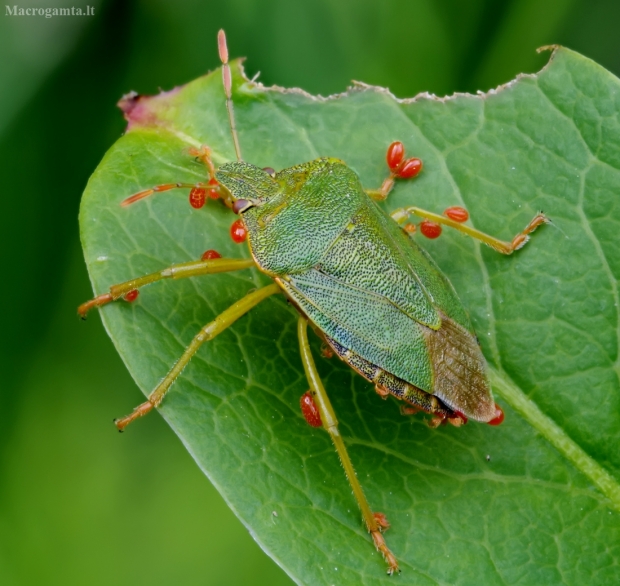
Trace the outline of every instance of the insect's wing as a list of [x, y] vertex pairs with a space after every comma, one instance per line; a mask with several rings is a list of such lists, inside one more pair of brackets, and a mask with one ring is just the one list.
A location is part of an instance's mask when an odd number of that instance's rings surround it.
[[429, 257], [388, 217], [368, 198], [352, 217], [347, 229], [343, 230], [319, 264], [321, 271], [343, 282], [382, 296], [389, 300], [412, 319], [433, 329], [438, 329], [441, 323], [440, 312], [472, 331], [468, 317], [449, 282]]
[[280, 283], [302, 310], [322, 331], [342, 345], [374, 364], [424, 390], [432, 389], [432, 375], [428, 351], [420, 324], [408, 316], [387, 299], [375, 293], [349, 285], [316, 269], [311, 269], [301, 274], [291, 276]]

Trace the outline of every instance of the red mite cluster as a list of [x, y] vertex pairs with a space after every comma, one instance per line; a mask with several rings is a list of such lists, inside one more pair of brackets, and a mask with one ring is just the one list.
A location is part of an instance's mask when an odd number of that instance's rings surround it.
[[195, 209], [200, 209], [205, 205], [207, 196], [213, 199], [217, 199], [220, 197], [217, 180], [215, 178], [211, 178], [207, 184], [207, 188], [201, 187], [194, 187], [190, 190], [189, 197], [189, 204]]
[[387, 151], [386, 160], [391, 173], [395, 176], [402, 179], [407, 179], [417, 176], [422, 169], [422, 161], [417, 158], [404, 159], [405, 151], [403, 143], [399, 141], [391, 143]]
[[[405, 151], [403, 143], [399, 141], [394, 141], [388, 148], [386, 156], [386, 160], [391, 173], [391, 178], [409, 179], [419, 174], [422, 169], [423, 165], [421, 160], [417, 158], [411, 158], [405, 159]], [[430, 239], [434, 239], [440, 236], [442, 232], [442, 226], [429, 220], [424, 220], [419, 223], [420, 232], [426, 237]], [[469, 217], [467, 210], [457, 206], [453, 206], [444, 210], [444, 215], [454, 221], [461, 223], [466, 221]], [[414, 224], [408, 223], [403, 227], [407, 232], [411, 233], [415, 232], [416, 228]]]
[[[319, 410], [314, 400], [313, 395], [309, 390], [300, 397], [300, 405], [302, 414], [307, 423], [313, 427], [322, 427], [322, 422]], [[495, 417], [488, 422], [489, 425], [496, 426], [501, 424], [504, 420], [504, 413], [500, 406], [495, 403]], [[467, 423], [467, 417], [460, 412], [456, 412], [458, 416], [462, 419], [464, 423]], [[443, 420], [440, 424], [445, 425], [448, 420]]]

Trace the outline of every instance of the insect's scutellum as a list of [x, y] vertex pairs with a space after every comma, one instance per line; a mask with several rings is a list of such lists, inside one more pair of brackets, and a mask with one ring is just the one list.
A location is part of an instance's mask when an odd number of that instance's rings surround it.
[[[303, 365], [311, 390], [301, 398], [302, 413], [310, 425], [323, 428], [330, 435], [374, 543], [388, 564], [388, 573], [399, 571], [397, 560], [387, 546], [381, 532], [390, 526], [383, 514], [371, 510], [351, 462], [330, 401], [314, 363], [307, 337], [307, 324], [311, 321], [324, 343], [323, 356], [336, 355], [372, 383], [382, 399], [392, 395], [406, 403], [403, 413], [430, 413], [429, 427], [449, 424], [459, 427], [471, 419], [499, 426], [505, 414], [493, 401], [481, 352], [466, 313], [438, 268], [419, 250], [412, 238], [417, 227], [409, 221], [412, 216], [421, 217], [420, 232], [429, 239], [439, 236], [443, 226], [449, 226], [509, 255], [527, 242], [530, 233], [548, 220], [541, 212], [510, 242], [506, 243], [464, 224], [470, 214], [463, 208], [453, 205], [441, 215], [410, 205], [392, 212], [393, 225], [369, 199], [385, 200], [400, 180], [415, 178], [423, 169], [422, 161], [414, 157], [406, 158], [403, 142], [395, 141], [387, 148], [386, 159], [389, 172], [379, 189], [363, 190], [355, 173], [338, 159], [321, 158], [276, 173], [272, 167], [258, 168], [242, 161], [232, 95], [232, 78], [224, 31], [218, 31], [218, 46], [228, 119], [237, 161], [215, 169], [209, 147], [189, 148], [189, 154], [205, 164], [208, 180], [195, 183], [167, 183], [141, 190], [120, 202], [123, 207], [160, 192], [188, 188], [191, 207], [202, 208], [208, 198], [219, 199], [238, 216], [230, 228], [230, 235], [237, 244], [247, 240], [252, 244], [252, 259], [226, 259], [213, 249], [205, 251], [200, 259], [178, 264], [116, 285], [77, 308], [81, 318], [93, 307], [102, 307], [115, 300], [136, 301], [140, 287], [165, 279], [175, 279], [255, 268], [273, 279], [274, 283], [251, 291], [203, 327], [145, 402], [134, 409], [130, 415], [115, 421], [119, 430], [158, 407], [177, 378], [200, 348], [269, 296], [284, 293], [299, 311], [298, 334]], [[313, 240], [276, 231], [278, 226], [297, 226], [318, 210], [323, 214], [310, 228]], [[390, 322], [410, 333], [415, 345], [382, 337], [384, 312], [389, 312]], [[349, 297], [353, 288], [361, 306], [339, 305], [339, 297]], [[366, 241], [355, 235], [356, 222], [362, 222]], [[357, 274], [372, 275], [360, 285]], [[345, 198], [339, 191], [341, 185], [349, 185]], [[419, 373], [433, 372], [428, 381]], [[380, 353], [387, 348], [390, 353], [389, 359]], [[347, 264], [337, 260], [349, 254]], [[312, 287], [323, 292], [313, 296]]]

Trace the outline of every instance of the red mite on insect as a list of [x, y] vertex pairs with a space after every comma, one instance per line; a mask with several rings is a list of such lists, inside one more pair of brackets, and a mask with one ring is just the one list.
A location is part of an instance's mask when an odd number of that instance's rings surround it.
[[247, 231], [242, 220], [238, 219], [231, 225], [230, 230], [231, 237], [234, 242], [239, 244], [245, 241], [247, 237]]
[[386, 157], [387, 163], [389, 168], [392, 173], [396, 173], [400, 167], [403, 161], [405, 152], [403, 143], [398, 141], [390, 144], [388, 148]]
[[195, 187], [190, 190], [189, 197], [189, 202], [191, 206], [195, 209], [199, 209], [203, 207], [206, 201], [206, 189], [198, 187]]
[[496, 426], [501, 424], [504, 420], [504, 413], [502, 409], [499, 405], [495, 405], [496, 412], [495, 417], [486, 423], [490, 424], [488, 425]]
[[448, 207], [444, 212], [444, 215], [449, 218], [457, 222], [461, 223], [467, 221], [469, 218], [469, 214], [466, 209], [458, 206]]
[[208, 196], [212, 199], [216, 199], [216, 200], [220, 198], [220, 193], [218, 187], [219, 184], [215, 178], [211, 178], [208, 182], [207, 184], [209, 187], [208, 192], [207, 190]]
[[424, 236], [430, 239], [434, 239], [439, 237], [442, 232], [442, 227], [438, 224], [434, 222], [428, 220], [424, 220], [419, 224], [420, 231]]
[[132, 302], [136, 300], [137, 299], [139, 295], [139, 291], [137, 289], [133, 289], [124, 295], [123, 299], [128, 302]]
[[221, 254], [215, 250], [211, 249], [204, 252], [201, 257], [201, 260], [211, 260], [221, 258]]
[[311, 391], [308, 391], [302, 395], [300, 399], [300, 405], [303, 416], [308, 424], [313, 427], [322, 427], [322, 422], [319, 409], [315, 402]]

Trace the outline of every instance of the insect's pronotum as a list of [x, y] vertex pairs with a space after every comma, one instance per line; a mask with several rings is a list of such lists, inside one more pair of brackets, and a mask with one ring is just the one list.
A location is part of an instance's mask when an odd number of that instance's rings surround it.
[[[264, 299], [275, 294], [284, 294], [299, 312], [298, 333], [301, 356], [310, 389], [302, 398], [302, 412], [310, 425], [323, 426], [332, 438], [374, 544], [387, 561], [389, 574], [399, 570], [397, 560], [386, 544], [382, 533], [389, 525], [383, 514], [373, 511], [365, 497], [338, 429], [335, 414], [316, 368], [306, 335], [309, 321], [329, 350], [374, 384], [380, 397], [394, 396], [406, 403], [405, 412], [423, 411], [432, 415], [430, 426], [448, 423], [459, 427], [470, 419], [499, 425], [504, 414], [494, 402], [486, 374], [486, 365], [467, 314], [447, 279], [410, 236], [416, 231], [435, 239], [446, 225], [481, 241], [506, 255], [524, 246], [531, 232], [548, 220], [541, 212], [510, 242], [504, 242], [465, 225], [469, 214], [461, 207], [450, 207], [441, 215], [410, 206], [395, 210], [389, 218], [374, 202], [387, 199], [397, 180], [411, 180], [423, 169], [418, 158], [406, 158], [403, 143], [396, 141], [387, 150], [388, 175], [379, 189], [364, 189], [355, 173], [337, 158], [322, 158], [276, 172], [270, 168], [259, 168], [243, 161], [235, 121], [225, 34], [220, 30], [218, 41], [229, 122], [237, 160], [215, 168], [207, 146], [189, 152], [204, 163], [208, 180], [196, 183], [168, 183], [146, 189], [120, 202], [125, 207], [157, 192], [181, 188], [189, 189], [190, 206], [201, 208], [208, 197], [219, 199], [238, 216], [231, 229], [231, 236], [237, 243], [247, 239], [252, 259], [222, 258], [218, 252], [210, 249], [198, 260], [177, 265], [110, 287], [110, 291], [83, 304], [78, 311], [81, 316], [116, 299], [135, 300], [140, 287], [157, 281], [247, 269], [259, 270], [273, 279], [273, 283], [247, 294], [201, 329], [173, 367], [142, 404], [127, 416], [115, 421], [119, 430], [159, 406], [173, 383], [202, 344], [214, 338]], [[414, 215], [423, 219], [417, 227], [409, 221]], [[307, 237], [298, 239], [299, 230]]]

